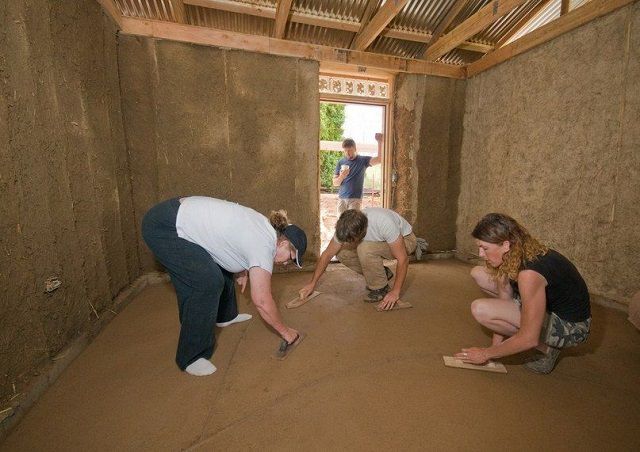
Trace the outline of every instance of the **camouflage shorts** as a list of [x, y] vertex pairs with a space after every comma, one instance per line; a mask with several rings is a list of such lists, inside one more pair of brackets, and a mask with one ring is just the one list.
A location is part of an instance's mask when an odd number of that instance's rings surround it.
[[562, 319], [552, 312], [545, 315], [545, 322], [541, 334], [541, 341], [550, 346], [557, 348], [562, 348], [575, 346], [587, 340], [590, 334], [591, 318], [578, 322], [570, 322]]
[[[586, 341], [590, 334], [591, 318], [578, 322], [570, 322], [562, 319], [554, 313], [546, 312], [545, 319], [540, 337], [540, 341], [550, 346], [557, 348], [562, 348], [575, 346]], [[520, 310], [522, 306], [520, 297], [516, 296], [513, 300]]]

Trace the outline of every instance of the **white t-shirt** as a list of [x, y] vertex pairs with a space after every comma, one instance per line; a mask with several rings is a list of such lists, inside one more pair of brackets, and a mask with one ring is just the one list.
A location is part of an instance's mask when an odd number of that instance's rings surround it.
[[235, 203], [213, 198], [198, 196], [183, 198], [177, 215], [176, 226], [178, 236], [202, 247], [208, 252], [216, 263], [229, 272], [237, 273], [255, 267], [259, 267], [271, 273], [273, 269], [277, 235], [275, 230], [271, 225], [266, 217], [252, 209]]
[[[371, 208], [362, 209], [362, 213], [366, 215], [368, 220], [367, 231], [363, 241], [385, 242], [390, 243], [395, 242], [401, 236], [409, 235], [412, 231], [412, 227], [403, 217], [393, 210], [384, 208]], [[337, 243], [340, 243], [334, 234], [333, 240]]]

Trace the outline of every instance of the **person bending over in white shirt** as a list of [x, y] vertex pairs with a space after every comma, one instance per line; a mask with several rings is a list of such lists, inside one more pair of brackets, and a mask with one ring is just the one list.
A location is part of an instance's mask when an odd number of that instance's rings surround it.
[[223, 327], [250, 319], [250, 314], [238, 314], [235, 292], [234, 275], [243, 293], [250, 280], [251, 298], [262, 318], [290, 345], [301, 339], [299, 332], [284, 323], [271, 293], [271, 279], [274, 263], [285, 264], [293, 262], [300, 267], [307, 244], [306, 234], [299, 227], [289, 224], [285, 211], [271, 212], [269, 219], [254, 210], [235, 203], [208, 197], [195, 196], [167, 200], [151, 208], [144, 217], [142, 224], [143, 238], [159, 262], [167, 269], [176, 290], [181, 327], [175, 361], [180, 369], [194, 375], [209, 375], [217, 370], [210, 360], [215, 344], [214, 326]]

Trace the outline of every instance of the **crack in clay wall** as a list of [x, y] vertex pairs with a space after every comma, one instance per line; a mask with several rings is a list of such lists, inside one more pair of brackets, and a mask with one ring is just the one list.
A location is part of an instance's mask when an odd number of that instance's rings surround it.
[[640, 217], [640, 65], [640, 4], [637, 2], [586, 25], [468, 80], [461, 164], [462, 170], [456, 243], [463, 252], [476, 253], [470, 233], [475, 223], [484, 213], [501, 210], [521, 221], [532, 233], [573, 260], [583, 274], [592, 293], [624, 304], [640, 287], [640, 229], [637, 222]]

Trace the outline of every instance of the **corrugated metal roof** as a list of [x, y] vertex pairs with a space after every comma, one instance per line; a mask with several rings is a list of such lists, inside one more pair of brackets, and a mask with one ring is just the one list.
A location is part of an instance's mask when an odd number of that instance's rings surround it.
[[224, 11], [214, 10], [209, 8], [195, 7], [189, 7], [187, 10], [187, 17], [190, 23], [194, 25], [201, 26], [242, 33], [264, 36], [271, 36], [273, 31], [274, 21], [270, 19], [266, 18]]
[[331, 29], [323, 27], [291, 22], [288, 27], [286, 38], [292, 40], [321, 45], [343, 48], [348, 48], [355, 34], [347, 31]]
[[[292, 11], [311, 14], [323, 17], [356, 22], [360, 22], [367, 6], [368, 0], [294, 0], [292, 7]], [[381, 2], [378, 0], [378, 4]]]
[[[369, 4], [369, 0], [294, 0], [291, 9], [293, 19], [288, 22], [285, 39], [340, 48], [349, 48], [354, 38]], [[388, 29], [394, 32], [394, 37], [379, 35], [366, 51], [407, 58], [420, 58], [424, 53], [429, 34], [440, 24], [457, 0], [409, 0], [399, 13], [388, 23]], [[209, 7], [191, 5], [185, 0], [185, 16], [188, 24], [261, 36], [272, 36], [277, 0], [217, 0]], [[177, 16], [172, 0], [113, 0], [123, 16], [175, 22]], [[485, 45], [493, 45], [509, 34], [542, 0], [530, 0], [507, 14], [468, 40]], [[561, 0], [552, 0], [521, 30], [512, 36], [510, 42], [559, 17]], [[483, 53], [457, 48], [444, 55], [438, 60], [448, 64], [463, 65], [480, 58]], [[470, 17], [493, 0], [469, 0], [453, 20], [445, 33], [451, 30]], [[382, 5], [385, 0], [372, 0], [371, 18]], [[330, 19], [335, 23], [315, 25], [300, 22], [317, 22], [313, 18]], [[571, 9], [575, 9], [590, 0], [571, 0]], [[235, 12], [223, 10], [232, 8]], [[256, 6], [262, 8], [258, 12]]]
[[[514, 41], [536, 29], [560, 17], [561, 0], [555, 0], [551, 2], [544, 8], [527, 24], [508, 41], [507, 44]], [[571, 0], [570, 3], [569, 12], [589, 2], [591, 0]]]
[[474, 38], [486, 43], [496, 43], [503, 36], [511, 30], [518, 22], [535, 8], [542, 0], [530, 0], [511, 11], [481, 32], [477, 34]]
[[420, 58], [424, 52], [425, 44], [419, 42], [383, 37], [378, 37], [369, 48], [368, 51], [407, 58]]

